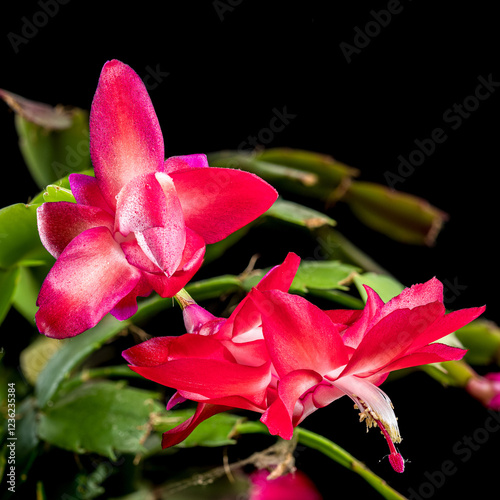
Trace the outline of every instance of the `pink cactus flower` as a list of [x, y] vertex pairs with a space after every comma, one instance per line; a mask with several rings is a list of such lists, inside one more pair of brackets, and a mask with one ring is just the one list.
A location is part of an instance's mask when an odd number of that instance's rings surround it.
[[262, 313], [263, 332], [277, 382], [277, 396], [264, 413], [261, 419], [273, 434], [290, 440], [294, 429], [306, 416], [345, 395], [351, 398], [360, 412], [360, 420], [365, 421], [368, 427], [379, 427], [390, 448], [389, 460], [395, 471], [404, 472], [404, 460], [394, 446], [401, 441], [396, 417], [389, 397], [378, 387], [391, 371], [414, 366], [462, 358], [466, 351], [435, 342], [473, 320], [484, 311], [484, 307], [465, 309], [445, 314], [442, 284], [435, 278], [425, 283], [412, 286], [385, 304], [371, 288], [365, 286], [368, 296], [363, 312], [337, 310], [324, 312], [303, 298], [274, 290], [268, 291], [252, 290], [250, 296]]
[[209, 167], [204, 154], [171, 157], [165, 160], [163, 136], [149, 96], [141, 79], [128, 65], [113, 59], [104, 65], [93, 101], [90, 116], [90, 151], [96, 177], [79, 174], [70, 175], [70, 186], [77, 203], [61, 202], [44, 203], [38, 210], [38, 226], [42, 243], [57, 260], [43, 284], [38, 298], [36, 320], [39, 331], [50, 337], [61, 338], [74, 336], [94, 326], [109, 312], [121, 321], [130, 317], [137, 311], [137, 297], [149, 295], [153, 290], [163, 297], [172, 297], [188, 282], [201, 266], [206, 244], [217, 242], [258, 217], [270, 207], [277, 197], [276, 191], [259, 177], [239, 170]]
[[269, 471], [262, 469], [255, 472], [250, 475], [251, 483], [249, 500], [323, 500], [314, 483], [304, 473], [298, 470], [274, 479], [269, 478]]
[[[187, 334], [177, 337], [156, 337], [123, 351], [123, 356], [130, 364], [130, 368], [146, 378], [178, 390], [167, 404], [167, 410], [186, 400], [198, 402], [197, 410], [191, 418], [163, 435], [162, 446], [166, 448], [181, 442], [204, 420], [215, 414], [235, 408], [246, 409], [262, 413], [266, 410], [269, 399], [275, 398], [275, 389], [272, 385], [272, 369], [261, 327], [261, 315], [253, 302], [246, 296], [227, 319], [216, 317], [196, 304], [188, 305], [183, 311]], [[292, 283], [300, 261], [297, 255], [290, 252], [282, 264], [271, 269], [261, 280], [257, 287], [261, 290], [274, 290], [287, 291]]]

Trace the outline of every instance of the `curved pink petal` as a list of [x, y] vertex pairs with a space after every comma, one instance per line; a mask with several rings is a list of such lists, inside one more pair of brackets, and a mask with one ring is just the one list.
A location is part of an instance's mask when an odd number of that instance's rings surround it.
[[183, 397], [179, 391], [176, 391], [172, 397], [171, 397], [167, 403], [166, 408], [167, 411], [172, 409], [173, 408], [178, 404], [180, 404], [188, 400], [186, 399], [188, 398]]
[[278, 386], [278, 397], [269, 407], [260, 419], [268, 428], [271, 435], [278, 435], [285, 439], [292, 439], [294, 427], [296, 424], [293, 420], [295, 406], [300, 397], [307, 391], [317, 385], [322, 381], [322, 376], [315, 371], [303, 369], [291, 372], [281, 379]]
[[444, 314], [444, 306], [439, 301], [410, 309], [405, 308], [393, 311], [382, 319], [369, 330], [355, 351], [341, 376], [356, 373], [373, 372], [386, 365], [400, 356], [404, 355], [413, 342], [423, 335], [431, 324]]
[[116, 60], [107, 62], [103, 67], [90, 112], [90, 149], [92, 161], [100, 188], [106, 201], [113, 208], [116, 203], [115, 197], [124, 185], [136, 176], [141, 174], [163, 170], [164, 154], [163, 138], [156, 114], [146, 89], [141, 79], [128, 65]]
[[186, 243], [186, 229], [182, 209], [172, 180], [168, 175], [160, 173], [137, 177], [124, 187], [118, 196], [117, 203], [117, 229], [125, 236], [131, 231], [135, 232], [136, 239], [143, 252], [168, 276], [172, 275], [180, 265]]
[[146, 278], [142, 275], [140, 279], [134, 288], [111, 309], [110, 313], [116, 318], [120, 320], [125, 320], [133, 316], [138, 311], [137, 297], [146, 297], [150, 295], [153, 290]]
[[120, 243], [122, 249], [129, 263], [139, 269], [148, 273], [163, 275], [163, 271], [147, 256], [139, 245], [134, 235], [130, 235], [126, 240]]
[[135, 287], [140, 278], [140, 271], [129, 265], [120, 247], [115, 241], [107, 227], [96, 227], [85, 231], [71, 241], [60, 256], [44, 281], [37, 302], [40, 307], [36, 314], [36, 321], [40, 332], [50, 337], [59, 338], [72, 337], [92, 327]]
[[192, 417], [191, 417], [181, 424], [163, 434], [162, 441], [162, 448], [164, 449], [178, 444], [188, 437], [199, 424], [210, 417], [218, 413], [231, 410], [232, 408], [228, 406], [223, 406], [203, 403], [199, 403], [196, 410]]
[[174, 182], [183, 210], [187, 226], [202, 236], [207, 243], [214, 243], [223, 239], [230, 234], [244, 226], [261, 215], [273, 204], [277, 197], [277, 193], [275, 189], [256, 175], [238, 170], [212, 167], [210, 168], [194, 168], [180, 172], [174, 172], [170, 174]]
[[456, 331], [472, 321], [482, 314], [485, 310], [485, 306], [453, 311], [443, 316], [430, 326], [424, 334], [415, 339], [410, 348], [412, 350], [431, 343], [451, 333]]
[[301, 297], [274, 290], [263, 293], [254, 288], [249, 295], [259, 309], [262, 316], [263, 332], [273, 364], [278, 374], [282, 377], [292, 371], [300, 369], [308, 369], [323, 374], [347, 363], [347, 353], [339, 333], [339, 325], [335, 325], [325, 313], [317, 307]]
[[407, 308], [411, 309], [415, 307], [421, 306], [435, 302], [443, 302], [443, 284], [435, 277], [424, 283], [412, 285], [411, 287], [405, 289], [399, 294], [385, 304], [374, 319], [376, 322], [393, 311], [398, 309]]
[[77, 236], [88, 229], [96, 227], [104, 227], [111, 231], [113, 230], [113, 217], [102, 209], [90, 206], [61, 201], [57, 202], [43, 203], [37, 210], [37, 217], [38, 229], [42, 243], [47, 250], [56, 258], [61, 254], [69, 243]]
[[176, 359], [189, 358], [195, 358], [212, 359], [224, 361], [232, 361], [233, 359], [223, 345], [215, 339], [208, 337], [200, 337], [190, 334], [185, 334], [178, 337], [155, 337], [143, 342], [123, 351], [122, 356], [131, 364], [135, 366], [148, 367], [163, 365], [168, 362]]
[[194, 302], [184, 307], [182, 312], [183, 316], [184, 324], [188, 333], [194, 333], [199, 334], [201, 329], [208, 324], [209, 326], [207, 334], [210, 335], [217, 332], [211, 330], [212, 325], [216, 327], [219, 326], [220, 320], [225, 321], [224, 319], [215, 316]]
[[174, 229], [158, 227], [154, 227], [144, 231], [135, 233], [138, 244], [146, 255], [151, 259], [154, 264], [163, 271], [165, 275], [169, 278], [175, 273], [179, 266], [183, 257], [183, 254], [186, 241], [186, 234], [183, 227], [178, 227]]
[[399, 358], [378, 370], [380, 372], [390, 372], [396, 370], [433, 363], [462, 359], [467, 351], [464, 349], [453, 347], [444, 344], [434, 343], [420, 348], [418, 350]]
[[147, 278], [154, 290], [162, 297], [172, 297], [184, 287], [191, 279], [201, 266], [205, 251], [205, 243], [202, 238], [192, 231], [187, 228], [186, 234], [187, 238], [181, 262], [177, 271], [170, 277], [163, 275], [147, 273]]
[[347, 327], [351, 325], [356, 321], [362, 316], [364, 310], [345, 310], [340, 309], [336, 310], [326, 310], [324, 311], [334, 323], [341, 324], [345, 325]]
[[269, 358], [266, 344], [263, 339], [259, 339], [242, 343], [237, 343], [230, 340], [223, 340], [222, 343], [228, 350], [234, 358], [237, 363], [249, 366], [260, 366], [265, 363], [266, 363]]
[[164, 169], [165, 173], [169, 174], [177, 171], [181, 171], [192, 168], [204, 168], [209, 167], [207, 158], [205, 154], [192, 154], [190, 155], [174, 156], [167, 159], [164, 164]]
[[[342, 338], [345, 345], [355, 348], [359, 345], [368, 331], [374, 318], [384, 305], [384, 303], [377, 293], [372, 289], [365, 285], [364, 287], [367, 294], [367, 298], [365, 306], [358, 320], [354, 322], [351, 326], [342, 333]], [[328, 313], [331, 319], [335, 322], [338, 322], [332, 318], [332, 313]]]
[[256, 287], [262, 292], [275, 289], [280, 291], [287, 292], [292, 284], [299, 266], [300, 264], [300, 257], [296, 254], [290, 251], [285, 258], [282, 264], [273, 267], [260, 281]]
[[[119, 231], [125, 237], [131, 232], [139, 232], [144, 231], [150, 228], [163, 227], [168, 223], [170, 213], [167, 210], [167, 201], [164, 191], [153, 173], [136, 176], [121, 189], [116, 198], [116, 220], [115, 231]], [[177, 200], [178, 211], [180, 209], [180, 205]], [[182, 226], [184, 226], [182, 217]], [[174, 194], [176, 201], [177, 196]]]
[[[237, 340], [239, 336], [249, 332], [256, 328], [260, 327], [262, 321], [260, 312], [254, 303], [246, 297], [238, 305], [234, 310], [221, 329], [220, 336], [226, 338], [233, 338], [237, 343], [243, 340]], [[287, 255], [283, 263], [272, 268], [260, 281], [256, 287], [261, 291], [276, 289], [284, 292], [288, 291], [292, 283], [300, 263], [300, 257], [290, 251]]]
[[208, 399], [223, 398], [230, 396], [237, 396], [245, 398], [256, 406], [264, 405], [266, 389], [271, 379], [270, 362], [258, 367], [250, 367], [239, 365], [233, 362], [217, 359], [192, 358], [186, 357], [170, 360], [163, 365], [151, 366], [140, 366], [128, 365], [135, 371], [146, 378], [165, 386], [179, 390], [198, 394]]
[[87, 205], [98, 207], [114, 215], [114, 211], [112, 209], [107, 203], [102, 195], [96, 178], [88, 175], [74, 173], [69, 175], [69, 180], [71, 191], [78, 204]]
[[356, 403], [360, 411], [366, 411], [367, 406], [373, 411], [377, 421], [381, 421], [389, 435], [384, 435], [388, 441], [390, 447], [389, 440], [393, 443], [399, 443], [401, 440], [398, 424], [391, 401], [387, 394], [369, 380], [365, 378], [360, 378], [356, 376], [349, 376], [339, 378], [331, 383], [341, 390]]

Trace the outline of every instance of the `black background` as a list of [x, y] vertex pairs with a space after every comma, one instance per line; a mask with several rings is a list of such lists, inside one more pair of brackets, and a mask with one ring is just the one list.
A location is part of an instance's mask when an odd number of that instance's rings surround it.
[[[457, 308], [488, 304], [486, 317], [499, 322], [497, 281], [498, 117], [500, 90], [492, 93], [454, 131], [444, 112], [473, 95], [481, 77], [500, 82], [498, 24], [491, 2], [433, 2], [401, 0], [398, 13], [347, 61], [340, 44], [354, 44], [354, 36], [375, 18], [372, 13], [397, 4], [380, 1], [333, 5], [329, 2], [271, 2], [244, 0], [193, 2], [101, 2], [70, 0], [52, 16], [37, 18], [41, 26], [20, 44], [13, 44], [12, 33], [22, 36], [23, 26], [41, 11], [41, 2], [27, 1], [3, 6], [0, 35], [1, 87], [37, 101], [89, 108], [103, 63], [113, 57], [130, 64], [143, 78], [156, 69], [159, 81], [149, 80], [151, 97], [163, 130], [168, 156], [238, 148], [243, 141], [268, 126], [275, 108], [297, 116], [266, 146], [286, 146], [322, 152], [361, 170], [361, 179], [386, 184], [385, 172], [397, 173], [399, 154], [407, 158], [416, 147], [414, 141], [429, 138], [436, 127], [444, 129], [448, 138], [396, 188], [425, 198], [451, 216], [433, 248], [414, 247], [396, 243], [362, 226], [345, 207], [334, 208], [330, 214], [339, 221], [339, 230], [407, 285], [435, 277], [462, 285], [462, 291], [450, 307]], [[404, 440], [400, 450], [411, 462], [401, 477], [391, 471], [386, 460], [377, 462], [387, 452], [377, 432], [365, 435], [348, 401], [339, 401], [309, 417], [310, 425], [337, 441], [408, 497], [412, 487], [423, 498], [445, 498], [454, 494], [497, 491], [499, 433], [490, 432], [482, 445], [460, 445], [465, 436], [480, 436], [489, 414], [459, 389], [444, 389], [422, 373], [385, 385], [396, 407]], [[0, 106], [2, 172], [10, 180], [2, 185], [3, 205], [26, 200], [38, 190], [27, 174], [16, 143], [13, 119], [6, 106]], [[321, 487], [326, 499], [337, 498], [336, 487], [350, 486], [352, 498], [377, 496], [359, 478], [309, 451], [301, 450], [296, 464], [308, 472]], [[449, 460], [454, 472], [442, 480], [437, 471]], [[287, 249], [278, 249], [281, 260]]]

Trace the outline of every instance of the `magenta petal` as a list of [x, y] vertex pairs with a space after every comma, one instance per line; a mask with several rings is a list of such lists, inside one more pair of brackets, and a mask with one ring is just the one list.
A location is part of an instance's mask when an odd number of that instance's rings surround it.
[[194, 168], [180, 172], [175, 172], [171, 174], [182, 206], [187, 226], [203, 237], [207, 243], [214, 243], [223, 239], [230, 234], [244, 226], [261, 215], [273, 204], [277, 197], [277, 193], [275, 189], [254, 174], [237, 170], [221, 168]]
[[485, 309], [485, 305], [484, 307], [479, 307], [457, 310], [443, 316], [428, 328], [424, 335], [422, 335], [413, 342], [410, 348], [412, 350], [420, 347], [440, 339], [445, 336], [461, 328], [475, 319], [483, 313]]
[[368, 331], [354, 353], [342, 375], [356, 373], [373, 372], [386, 365], [400, 356], [404, 355], [413, 342], [423, 335], [431, 324], [444, 314], [444, 306], [439, 302], [432, 303], [410, 309], [405, 308], [394, 311], [384, 317]]
[[[344, 344], [347, 346], [355, 348], [360, 344], [366, 334], [373, 319], [384, 305], [384, 303], [377, 293], [372, 289], [365, 285], [364, 287], [367, 294], [367, 298], [365, 306], [358, 320], [353, 323], [350, 327], [343, 332], [342, 336]], [[338, 322], [332, 318], [332, 313], [327, 313], [334, 322]]]
[[135, 237], [134, 238], [131, 234], [132, 238], [128, 239], [120, 244], [125, 255], [129, 263], [134, 266], [140, 269], [149, 273], [158, 274], [163, 275], [163, 271], [145, 254], [139, 245]]
[[90, 152], [97, 179], [104, 197], [111, 207], [115, 206], [115, 197], [124, 185], [136, 176], [141, 174], [163, 170], [164, 154], [163, 138], [156, 114], [146, 89], [141, 79], [128, 65], [116, 60], [107, 62], [103, 67], [90, 112]]
[[210, 417], [218, 413], [231, 410], [232, 408], [228, 406], [215, 405], [211, 404], [199, 403], [196, 411], [194, 415], [181, 424], [163, 434], [162, 443], [162, 448], [164, 449], [178, 444], [188, 437], [199, 424]]
[[196, 303], [192, 303], [185, 307], [182, 312], [183, 316], [184, 324], [188, 333], [198, 333], [203, 326], [208, 323], [212, 323], [214, 320], [218, 322], [219, 319]]
[[170, 277], [164, 275], [152, 274], [148, 273], [147, 278], [154, 290], [162, 297], [172, 297], [184, 287], [191, 279], [201, 266], [205, 250], [205, 244], [203, 239], [195, 233], [187, 228], [186, 234], [187, 238], [186, 244], [178, 270]]
[[261, 418], [261, 421], [268, 427], [270, 434], [277, 435], [285, 439], [291, 439], [293, 435], [294, 424], [293, 419], [295, 406], [299, 398], [308, 390], [319, 384], [322, 380], [322, 376], [311, 370], [297, 370], [290, 373], [281, 379], [278, 386], [278, 397], [268, 408]]
[[167, 362], [169, 358], [169, 349], [174, 337], [168, 337], [154, 337], [149, 340], [140, 343], [122, 352], [122, 355], [127, 362], [136, 366], [155, 366], [163, 364]]
[[396, 370], [433, 363], [462, 359], [467, 351], [464, 349], [453, 347], [444, 344], [434, 343], [420, 348], [416, 351], [397, 359], [379, 370], [382, 372], [390, 372]]
[[281, 377], [292, 371], [300, 369], [308, 369], [324, 374], [348, 362], [347, 353], [339, 333], [339, 325], [335, 325], [324, 312], [304, 298], [275, 290], [262, 293], [254, 288], [249, 295], [261, 312], [264, 337], [275, 368]]
[[[160, 384], [179, 390], [199, 394], [207, 399], [222, 398], [235, 395], [245, 398], [257, 406], [262, 406], [265, 399], [265, 392], [271, 378], [270, 363], [257, 367], [247, 367], [232, 362], [214, 359], [191, 358], [187, 357], [172, 360], [158, 366], [130, 366], [133, 370], [145, 377]], [[209, 339], [209, 337], [200, 337], [204, 339]]]
[[[259, 326], [262, 322], [260, 313], [254, 303], [246, 297], [237, 306], [223, 327], [221, 334], [227, 338], [234, 338], [251, 330]], [[290, 288], [300, 263], [300, 257], [290, 251], [286, 257], [283, 263], [272, 268], [260, 281], [256, 287], [261, 291], [276, 289], [285, 292]]]
[[164, 169], [165, 173], [169, 174], [178, 171], [182, 171], [191, 168], [204, 168], [209, 167], [207, 158], [205, 154], [191, 154], [193, 155], [174, 156], [167, 159], [164, 164]]
[[114, 212], [104, 199], [101, 192], [96, 178], [88, 175], [75, 173], [69, 175], [69, 181], [72, 193], [78, 204], [87, 205], [98, 207], [114, 215]]
[[110, 312], [114, 317], [120, 320], [125, 320], [133, 316], [138, 311], [137, 297], [146, 297], [150, 295], [153, 290], [151, 286], [145, 277], [141, 275], [141, 278], [134, 288], [126, 296], [120, 300]]
[[137, 242], [143, 251], [165, 274], [169, 278], [173, 275], [178, 268], [182, 259], [185, 242], [185, 231], [172, 232], [169, 228], [163, 228], [155, 227], [136, 234]]
[[162, 187], [153, 173], [138, 176], [133, 179], [122, 188], [117, 196], [116, 203], [116, 222], [115, 231], [119, 231], [123, 236], [127, 236], [131, 232], [137, 232], [144, 231], [150, 228], [159, 227], [164, 227], [168, 220], [169, 216], [167, 209], [167, 201]]
[[67, 202], [53, 202], [49, 203], [43, 203], [37, 210], [37, 217], [39, 234], [43, 245], [53, 256], [57, 258], [74, 238], [86, 230], [95, 227], [104, 227], [112, 231], [114, 222], [113, 218], [110, 214], [99, 208]]
[[114, 240], [109, 230], [104, 227], [97, 227], [85, 231], [75, 238], [64, 250], [47, 276], [42, 286], [37, 303], [40, 308], [35, 317], [40, 332], [50, 337], [59, 338], [72, 337], [94, 326], [124, 297], [134, 288], [140, 278], [140, 271], [129, 265], [120, 247]]
[[351, 325], [361, 317], [363, 313], [363, 310], [346, 310], [339, 309], [335, 310], [326, 310], [324, 311], [334, 323], [341, 324], [345, 325], [347, 327]]
[[289, 252], [282, 264], [275, 266], [262, 278], [256, 287], [261, 291], [265, 291], [274, 289], [286, 292], [288, 291], [294, 279], [300, 263], [300, 257], [293, 252]]
[[[129, 195], [125, 193], [129, 222], [124, 221], [127, 230], [134, 231], [139, 245], [146, 255], [169, 277], [177, 270], [181, 263], [186, 243], [186, 229], [183, 212], [173, 183], [170, 177], [163, 173], [159, 173], [155, 175], [149, 175], [135, 179], [129, 184], [135, 184], [133, 191], [138, 193], [136, 199], [130, 199]], [[125, 188], [118, 197], [117, 215], [119, 219], [121, 212], [121, 195]]]
[[416, 284], [408, 288], [406, 288], [398, 295], [386, 303], [379, 313], [374, 319], [376, 321], [389, 314], [393, 311], [398, 309], [407, 308], [411, 309], [415, 307], [421, 306], [435, 302], [443, 302], [443, 286], [441, 282], [434, 277], [430, 280], [421, 284]]

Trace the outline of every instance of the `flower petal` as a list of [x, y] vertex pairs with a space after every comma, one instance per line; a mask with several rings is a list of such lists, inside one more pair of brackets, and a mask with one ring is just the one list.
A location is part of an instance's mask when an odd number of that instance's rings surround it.
[[132, 234], [126, 240], [120, 243], [122, 249], [129, 263], [143, 271], [155, 274], [163, 275], [163, 271], [147, 256], [139, 245], [137, 239]]
[[[278, 390], [278, 397], [268, 408], [261, 418], [261, 421], [268, 427], [269, 431], [272, 435], [278, 435], [285, 439], [291, 439], [293, 435], [294, 426], [298, 424], [294, 420], [294, 411], [298, 400], [304, 393], [318, 384], [322, 381], [322, 376], [313, 370], [296, 370], [288, 374], [279, 381]], [[298, 420], [302, 415], [298, 415]]]
[[208, 323], [212, 323], [215, 321], [218, 323], [219, 318], [218, 318], [197, 304], [193, 303], [185, 307], [182, 312], [183, 316], [184, 324], [188, 333], [198, 333], [203, 326]]
[[37, 302], [40, 308], [36, 314], [36, 321], [40, 332], [50, 337], [59, 338], [72, 337], [92, 327], [135, 287], [140, 278], [140, 271], [129, 265], [120, 247], [114, 240], [109, 230], [104, 227], [96, 227], [85, 231], [71, 241], [60, 256], [44, 281]]
[[205, 250], [205, 243], [203, 239], [195, 233], [187, 228], [186, 234], [187, 238], [186, 244], [178, 270], [170, 277], [164, 275], [147, 273], [148, 280], [155, 291], [162, 297], [172, 297], [184, 287], [191, 279], [201, 266]]
[[386, 365], [400, 356], [404, 355], [413, 342], [426, 332], [427, 328], [435, 321], [444, 314], [444, 308], [441, 302], [432, 303], [410, 309], [405, 308], [393, 311], [383, 318], [368, 331], [352, 356], [342, 375], [357, 373], [373, 372]]
[[354, 376], [342, 377], [332, 382], [332, 384], [341, 390], [357, 404], [360, 411], [363, 411], [363, 407], [360, 403], [360, 401], [369, 407], [383, 424], [388, 432], [393, 442], [397, 443], [401, 441], [397, 419], [394, 412], [392, 404], [387, 394], [368, 380]]
[[[236, 342], [247, 341], [248, 335], [242, 336], [251, 332], [251, 339], [262, 338], [262, 330], [260, 326], [262, 322], [261, 315], [255, 304], [246, 296], [236, 307], [221, 329], [220, 337], [231, 338]], [[290, 288], [300, 263], [300, 257], [290, 251], [286, 257], [283, 263], [272, 268], [260, 281], [256, 287], [261, 291], [276, 289], [285, 292]], [[255, 336], [257, 327], [260, 331]]]
[[271, 378], [269, 361], [260, 366], [252, 367], [237, 364], [227, 349], [217, 340], [211, 337], [186, 334], [179, 337], [163, 337], [155, 338], [124, 351], [123, 356], [132, 363], [131, 368], [138, 373], [149, 379], [168, 387], [196, 394], [208, 399], [236, 396], [245, 398], [257, 407], [264, 404], [266, 390]]
[[164, 449], [178, 444], [188, 437], [199, 424], [210, 417], [218, 413], [231, 410], [233, 408], [227, 406], [199, 403], [195, 412], [194, 415], [181, 424], [163, 434], [162, 441], [162, 448]]
[[78, 204], [87, 205], [98, 207], [108, 212], [114, 216], [114, 212], [110, 206], [107, 203], [102, 195], [96, 178], [92, 176], [82, 174], [74, 173], [69, 175], [68, 179], [70, 184], [71, 191]]
[[150, 295], [153, 290], [151, 286], [145, 277], [142, 274], [140, 279], [134, 288], [111, 309], [110, 313], [116, 318], [120, 320], [125, 320], [133, 316], [138, 311], [137, 297], [146, 297]]
[[267, 183], [254, 174], [233, 169], [212, 168], [194, 168], [180, 172], [171, 173], [183, 210], [187, 226], [203, 237], [207, 243], [214, 243], [223, 239], [230, 234], [244, 226], [261, 215], [273, 204], [277, 197], [277, 191]]
[[[172, 360], [162, 365], [154, 366], [130, 366], [133, 370], [146, 378], [163, 385], [182, 391], [198, 394], [209, 400], [231, 396], [237, 396], [245, 398], [256, 406], [262, 407], [265, 403], [266, 388], [271, 379], [270, 362], [258, 367], [249, 367], [226, 361], [213, 359], [193, 358], [187, 357]], [[210, 337], [199, 337], [205, 339], [210, 339]]]
[[467, 351], [464, 349], [453, 347], [444, 344], [434, 343], [420, 348], [419, 349], [399, 358], [378, 370], [380, 372], [390, 372], [396, 370], [433, 363], [462, 359]]
[[249, 295], [262, 314], [263, 333], [276, 371], [282, 377], [292, 371], [302, 369], [309, 369], [321, 374], [327, 373], [337, 367], [347, 363], [347, 353], [339, 333], [339, 325], [335, 325], [325, 313], [317, 307], [301, 297], [274, 290], [263, 293], [254, 288]]
[[300, 263], [300, 257], [293, 252], [289, 252], [284, 260], [282, 264], [273, 267], [260, 281], [256, 287], [262, 292], [275, 289], [276, 289], [287, 293], [294, 279]]
[[205, 154], [192, 154], [190, 155], [174, 156], [167, 159], [164, 164], [164, 169], [165, 173], [169, 174], [177, 171], [181, 171], [192, 168], [204, 168], [209, 167], [207, 158]]
[[163, 171], [164, 153], [163, 138], [156, 114], [146, 89], [141, 79], [128, 65], [116, 60], [107, 62], [103, 67], [90, 112], [90, 152], [97, 179], [104, 197], [110, 206], [114, 207], [116, 202], [115, 197], [124, 185], [136, 176], [144, 173]]
[[125, 238], [131, 232], [139, 232], [156, 227], [164, 227], [169, 219], [169, 213], [167, 210], [167, 201], [162, 187], [156, 178], [154, 173], [136, 176], [121, 189], [116, 198], [116, 222], [115, 231], [119, 231]]
[[406, 288], [399, 294], [385, 304], [374, 319], [376, 322], [393, 311], [398, 309], [407, 308], [412, 309], [416, 307], [421, 306], [435, 302], [443, 302], [443, 284], [435, 277], [430, 280], [421, 284], [416, 284], [408, 288]]
[[[345, 345], [351, 347], [356, 348], [360, 344], [367, 332], [368, 332], [374, 318], [384, 305], [384, 303], [377, 293], [368, 286], [364, 286], [367, 293], [367, 298], [365, 306], [358, 320], [354, 322], [351, 326], [342, 333], [342, 338]], [[329, 313], [330, 318], [335, 322], [337, 322], [335, 318], [334, 320], [331, 313]]]
[[85, 230], [95, 227], [104, 227], [112, 231], [114, 222], [113, 218], [110, 214], [99, 208], [67, 202], [57, 202], [43, 203], [37, 210], [38, 229], [42, 243], [47, 250], [56, 258], [61, 254], [69, 243], [77, 236]]
[[461, 328], [475, 319], [483, 313], [485, 309], [485, 306], [454, 311], [447, 314], [438, 319], [427, 331], [413, 342], [410, 348], [411, 350], [415, 349], [440, 339], [445, 336]]

